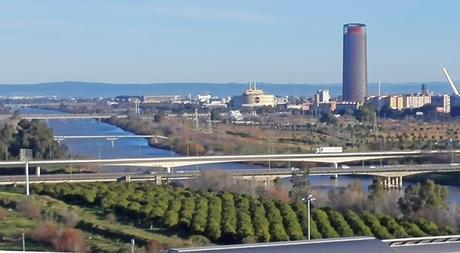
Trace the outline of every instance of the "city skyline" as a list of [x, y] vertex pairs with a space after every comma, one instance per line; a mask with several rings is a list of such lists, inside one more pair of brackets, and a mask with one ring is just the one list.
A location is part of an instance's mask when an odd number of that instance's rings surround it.
[[360, 1], [316, 3], [300, 1], [289, 1], [281, 3], [274, 1], [241, 1], [221, 2], [203, 1], [188, 3], [172, 1], [161, 2], [138, 1], [136, 5], [118, 2], [108, 5], [91, 1], [61, 1], [46, 0], [39, 3], [28, 1], [0, 1], [0, 29], [3, 39], [0, 43], [0, 53], [2, 57], [0, 83], [34, 83], [70, 80], [75, 81], [130, 83], [185, 82], [243, 82], [251, 80], [278, 83], [340, 83], [342, 78], [342, 24], [356, 22], [366, 23], [370, 32], [368, 36], [368, 64], [369, 82], [419, 82], [444, 81], [440, 66], [445, 65], [456, 80], [460, 75], [459, 48], [460, 35], [454, 32], [458, 19], [456, 11], [460, 6], [456, 1], [444, 1], [442, 5], [435, 1], [387, 1], [383, 3], [364, 3]]

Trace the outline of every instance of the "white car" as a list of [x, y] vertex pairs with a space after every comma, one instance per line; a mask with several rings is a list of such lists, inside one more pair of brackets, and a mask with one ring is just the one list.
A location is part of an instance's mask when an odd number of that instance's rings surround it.
[[376, 169], [376, 166], [374, 165], [369, 166], [370, 169]]
[[341, 168], [344, 169], [350, 169], [350, 166], [346, 165], [343, 165], [342, 163]]

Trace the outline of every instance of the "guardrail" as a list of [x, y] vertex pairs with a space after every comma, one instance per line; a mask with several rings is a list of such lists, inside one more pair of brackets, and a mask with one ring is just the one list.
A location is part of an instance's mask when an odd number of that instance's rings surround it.
[[460, 243], [460, 235], [448, 235], [446, 236], [433, 236], [425, 237], [403, 238], [395, 239], [381, 240], [384, 242], [388, 244], [392, 247], [408, 246], [421, 245], [435, 244], [452, 243]]

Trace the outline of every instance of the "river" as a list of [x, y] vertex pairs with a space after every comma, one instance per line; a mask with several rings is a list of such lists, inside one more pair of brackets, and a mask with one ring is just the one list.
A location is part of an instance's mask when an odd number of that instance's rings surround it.
[[[71, 154], [89, 158], [131, 158], [177, 156], [179, 155], [174, 152], [167, 150], [150, 147], [146, 139], [140, 138], [123, 138], [115, 141], [113, 148], [110, 142], [104, 139], [64, 140]], [[53, 129], [54, 135], [132, 135], [132, 133], [123, 130], [115, 126], [92, 119], [88, 120], [73, 120], [51, 120], [47, 121], [47, 125]], [[367, 191], [368, 187], [372, 182], [372, 177], [368, 176], [341, 176], [336, 180], [332, 180], [327, 176], [315, 176], [310, 178], [310, 182], [313, 187], [321, 191], [328, 191], [334, 188], [345, 187], [356, 180], [360, 180], [364, 190]], [[177, 168], [177, 170], [192, 170], [219, 169], [223, 170], [228, 169], [249, 169], [264, 168], [263, 166], [237, 163], [226, 163], [222, 164], [212, 164]], [[18, 113], [27, 114], [65, 114], [58, 111], [28, 108], [26, 109], [20, 109]], [[447, 186], [449, 190], [449, 197], [450, 201], [460, 204], [460, 187], [452, 186]], [[102, 167], [101, 171], [137, 171], [142, 172], [149, 169], [142, 168]], [[405, 187], [411, 184], [406, 182], [402, 185]]]

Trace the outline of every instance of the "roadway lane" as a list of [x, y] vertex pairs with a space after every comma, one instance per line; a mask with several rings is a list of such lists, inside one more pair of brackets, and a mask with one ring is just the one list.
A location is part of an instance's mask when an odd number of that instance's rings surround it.
[[[153, 180], [160, 175], [163, 179], [178, 180], [183, 180], [193, 178], [202, 172], [198, 170], [183, 170], [177, 169], [171, 173], [167, 173], [153, 170], [149, 173], [130, 172], [98, 173], [84, 173], [62, 174], [43, 174], [39, 177], [31, 174], [30, 179], [32, 183], [43, 182], [64, 182], [68, 181], [81, 182], [115, 181], [119, 178], [126, 176], [130, 176], [133, 181], [140, 180]], [[310, 169], [310, 176], [327, 175], [373, 175], [381, 173], [405, 173], [409, 174], [422, 173], [445, 172], [455, 172], [460, 171], [460, 165], [442, 164], [430, 164], [428, 165], [401, 165], [395, 166], [369, 167], [355, 166], [345, 169], [330, 167], [315, 167]], [[222, 170], [222, 172], [245, 178], [258, 177], [290, 177], [294, 171], [286, 169], [246, 169]], [[7, 184], [16, 183], [21, 184], [25, 182], [25, 175], [15, 175], [13, 176], [0, 176], [0, 184]]]
[[460, 242], [452, 242], [450, 243], [434, 244], [420, 245], [402, 246], [392, 247], [393, 250], [397, 253], [460, 253]]

